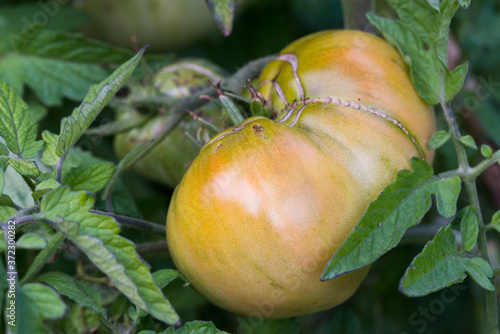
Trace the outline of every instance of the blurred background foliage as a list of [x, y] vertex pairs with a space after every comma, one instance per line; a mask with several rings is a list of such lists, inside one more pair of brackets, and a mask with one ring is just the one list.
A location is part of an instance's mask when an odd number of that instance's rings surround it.
[[[276, 53], [293, 40], [310, 33], [326, 29], [341, 29], [343, 24], [340, 0], [244, 0], [235, 20], [232, 35], [223, 37], [210, 19], [203, 0], [191, 1], [184, 0], [179, 12], [167, 13], [169, 0], [86, 1], [52, 0], [44, 4], [65, 4], [48, 21], [46, 29], [79, 32], [122, 48], [134, 51], [146, 44], [151, 44], [149, 54], [155, 54], [152, 69], [173, 59], [188, 57], [202, 57], [212, 61], [232, 73], [252, 59]], [[426, 242], [445, 222], [431, 211], [420, 226], [410, 230], [402, 245], [377, 262], [357, 293], [346, 303], [331, 310], [290, 320], [265, 322], [240, 317], [212, 306], [189, 287], [184, 288], [181, 282], [172, 283], [164, 291], [184, 321], [199, 320], [212, 320], [218, 328], [229, 332], [264, 333], [477, 333], [481, 326], [475, 319], [480, 319], [483, 308], [480, 288], [467, 279], [459, 286], [416, 299], [407, 298], [398, 291], [399, 280], [414, 256], [420, 252]], [[452, 103], [463, 131], [474, 136], [478, 144], [488, 144], [498, 149], [500, 142], [500, 9], [499, 0], [473, 0], [469, 10], [460, 10], [452, 23], [453, 46], [449, 48], [455, 65], [468, 60], [469, 72], [465, 87]], [[172, 190], [148, 181], [132, 172], [127, 172], [116, 191], [126, 204], [129, 198], [134, 197], [136, 206], [124, 205], [123, 213], [163, 224]], [[40, 127], [57, 133], [61, 119], [75, 107], [90, 85], [103, 78], [90, 78], [71, 94], [64, 94], [60, 99], [46, 100], [29, 84], [24, 88], [23, 98], [30, 103], [34, 117], [41, 123]], [[23, 24], [22, 18], [34, 18], [41, 5], [39, 0], [1, 0], [0, 8], [0, 80], [14, 80], [11, 73], [20, 70], [10, 63], [6, 69], [2, 64], [10, 57], [20, 57], [18, 52], [10, 50], [5, 38], [15, 22]], [[138, 250], [154, 270], [174, 267], [165, 247], [163, 237], [124, 229], [123, 235], [138, 244]], [[100, 333], [107, 333], [108, 329], [99, 324], [94, 315], [65, 298], [69, 308], [64, 318], [53, 322], [50, 327], [60, 333], [88, 333], [94, 327]], [[485, 221], [489, 222], [493, 213], [500, 208], [500, 167], [495, 165], [483, 175], [479, 184]], [[77, 251], [69, 246], [56, 260], [46, 266], [45, 271], [55, 270], [74, 275], [95, 270], [84, 261], [77, 260]], [[124, 323], [131, 322], [128, 313], [130, 305], [126, 298], [101, 285], [97, 285], [114, 319]], [[112, 148], [112, 137], [87, 136], [80, 141], [81, 149], [103, 159], [117, 161]], [[437, 152], [435, 168], [438, 172], [456, 167], [453, 145], [449, 143]], [[34, 258], [35, 251], [18, 250], [18, 270], [21, 276]], [[157, 18], [167, 14], [179, 20], [181, 28], [168, 30], [167, 23]], [[106, 74], [107, 68], [101, 61], [87, 63], [97, 76]], [[107, 108], [96, 121], [97, 125], [114, 119], [114, 112]], [[147, 317], [138, 328], [162, 328]], [[500, 265], [498, 248], [491, 242], [494, 266]], [[469, 150], [471, 161], [479, 161], [480, 153]], [[447, 129], [438, 111], [439, 129]], [[36, 85], [49, 79], [43, 76], [34, 79]], [[390, 10], [382, 6], [385, 15], [392, 15]], [[489, 240], [498, 239], [493, 231]], [[150, 29], [143, 33], [140, 27]]]

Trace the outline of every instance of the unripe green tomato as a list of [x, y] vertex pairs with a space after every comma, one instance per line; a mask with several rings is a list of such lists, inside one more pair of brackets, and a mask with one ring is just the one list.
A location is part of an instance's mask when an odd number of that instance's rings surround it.
[[260, 92], [269, 99], [278, 116], [273, 120], [260, 117], [249, 118], [238, 126], [225, 130], [206, 144], [187, 172], [173, 195], [167, 218], [167, 238], [171, 255], [177, 267], [190, 281], [195, 289], [213, 303], [223, 308], [246, 316], [266, 318], [284, 318], [325, 310], [343, 302], [355, 292], [368, 272], [368, 266], [328, 281], [319, 281], [323, 270], [330, 258], [350, 233], [367, 208], [389, 182], [394, 180], [398, 171], [410, 168], [410, 158], [416, 156], [431, 162], [433, 154], [426, 147], [435, 129], [433, 110], [421, 100], [413, 87], [407, 66], [396, 50], [380, 38], [358, 31], [325, 31], [302, 38], [285, 48], [278, 60], [273, 61], [264, 69], [260, 78]]
[[[132, 169], [147, 178], [173, 188], [178, 184], [190, 164], [199, 152], [200, 146], [187, 137], [186, 133], [201, 143], [206, 143], [214, 134], [189, 115], [186, 115], [185, 119], [156, 147], [144, 157], [133, 165]], [[153, 94], [157, 94], [177, 98], [185, 97], [198, 93], [205, 88], [210, 86], [210, 82], [217, 82], [226, 74], [215, 65], [203, 59], [187, 59], [172, 64], [161, 69], [152, 77]], [[172, 117], [172, 113], [165, 110], [136, 127], [115, 136], [114, 141], [114, 148], [117, 156], [120, 160], [133, 149], [139, 145], [151, 139], [160, 132]], [[219, 126], [224, 127], [220, 110], [214, 104], [207, 104], [201, 108], [201, 116]], [[131, 108], [117, 113], [117, 120], [127, 119], [131, 117], [140, 118], [147, 118]]]
[[84, 28], [83, 32], [88, 35], [119, 46], [132, 47], [132, 35], [136, 38], [140, 46], [148, 44], [155, 50], [160, 50], [176, 48], [187, 45], [196, 39], [218, 31], [209, 11], [203, 0], [83, 0], [80, 5], [81, 9], [90, 14], [92, 20]]
[[[81, 30], [87, 35], [115, 45], [131, 48], [134, 46], [132, 38], [136, 38], [138, 46], [150, 45], [152, 51], [160, 51], [176, 49], [190, 45], [196, 40], [212, 35], [220, 35], [216, 25], [204, 0], [76, 0], [77, 7], [89, 14], [91, 21]], [[246, 0], [238, 4], [237, 13], [245, 10], [252, 1]]]

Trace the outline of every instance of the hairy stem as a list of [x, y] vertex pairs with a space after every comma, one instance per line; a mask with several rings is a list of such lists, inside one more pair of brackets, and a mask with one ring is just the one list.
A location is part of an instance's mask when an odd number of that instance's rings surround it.
[[153, 241], [155, 242], [150, 242], [146, 243], [138, 244], [136, 248], [137, 252], [142, 256], [151, 254], [155, 254], [168, 252], [168, 246], [167, 241]]
[[166, 226], [147, 221], [130, 217], [120, 215], [112, 213], [96, 210], [88, 210], [92, 213], [113, 217], [116, 220], [123, 226], [142, 230], [158, 234], [165, 235], [166, 233]]
[[472, 172], [471, 177], [476, 178], [488, 168], [492, 165], [498, 162], [500, 162], [500, 149], [492, 154], [492, 156], [487, 159], [486, 159], [477, 165], [473, 168], [472, 167]]
[[[479, 222], [478, 249], [481, 257], [491, 264], [487, 248], [486, 232], [484, 228], [484, 223], [481, 211], [476, 185], [476, 180], [477, 174], [474, 169], [470, 168], [464, 146], [460, 144], [459, 140], [460, 136], [460, 131], [452, 110], [450, 106], [442, 98], [441, 105], [447, 122], [449, 126], [449, 130], [455, 146], [459, 163], [459, 169], [462, 173], [462, 179], [471, 205], [475, 210]], [[498, 321], [497, 298], [496, 291], [485, 291], [486, 297], [486, 312], [488, 324], [488, 333], [498, 333]], [[494, 285], [494, 276], [491, 281]]]
[[221, 87], [222, 89], [231, 91], [236, 93], [240, 93], [245, 85], [248, 83], [248, 79], [252, 79], [258, 77], [264, 67], [272, 60], [276, 59], [276, 55], [271, 55], [254, 60], [242, 67], [235, 73], [234, 73], [230, 79], [226, 80], [221, 83]]

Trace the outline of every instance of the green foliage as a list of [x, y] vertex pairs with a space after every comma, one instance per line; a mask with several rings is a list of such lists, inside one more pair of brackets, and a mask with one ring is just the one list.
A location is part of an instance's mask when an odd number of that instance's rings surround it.
[[[0, 81], [0, 135], [4, 140], [9, 150], [21, 158], [34, 158], [42, 146], [42, 141], [35, 141], [38, 125], [31, 118], [28, 106], [15, 92], [10, 86]], [[2, 145], [2, 152], [5, 152], [5, 146]], [[6, 155], [6, 153], [1, 154]]]
[[69, 275], [59, 272], [48, 272], [38, 277], [37, 281], [45, 283], [51, 286], [61, 294], [70, 298], [80, 305], [90, 309], [97, 314], [105, 315], [105, 310], [102, 304], [101, 296], [93, 290], [87, 282], [75, 279]]
[[17, 159], [4, 156], [0, 156], [0, 164], [7, 164], [11, 167], [18, 173], [23, 176], [32, 177], [36, 177], [40, 175], [40, 172], [35, 162], [27, 160], [21, 159]]
[[235, 12], [236, 7], [238, 0], [206, 0], [208, 6], [217, 25], [222, 33], [226, 36], [230, 35], [232, 29]]
[[494, 292], [495, 288], [487, 277], [492, 277], [493, 273], [489, 264], [481, 258], [472, 258], [465, 257], [457, 251], [457, 245], [450, 226], [439, 231], [431, 242], [427, 244], [424, 249], [412, 262], [408, 268], [400, 283], [400, 290], [405, 294], [409, 296], [422, 296], [449, 286], [453, 284], [462, 282], [465, 278], [467, 272], [481, 287]]
[[377, 199], [369, 205], [365, 213], [347, 239], [336, 252], [325, 268], [321, 280], [329, 280], [343, 274], [363, 267], [373, 262], [398, 244], [407, 229], [419, 223], [431, 206], [431, 194], [436, 195], [437, 207], [440, 214], [448, 218], [453, 216], [456, 212], [456, 203], [461, 187], [460, 177], [454, 176], [448, 178], [442, 177], [433, 177], [432, 167], [422, 160], [413, 157], [412, 161], [413, 171], [401, 171], [394, 182], [387, 186]]
[[487, 145], [482, 145], [480, 149], [481, 155], [486, 158], [490, 158], [493, 152], [491, 147]]
[[[431, 299], [407, 299], [393, 289], [406, 267], [398, 287], [405, 296], [421, 297], [466, 280], [467, 275], [487, 293], [495, 290], [494, 271], [487, 259], [485, 230], [496, 230], [488, 233], [488, 245], [498, 239], [500, 212], [485, 187], [479, 187], [481, 208], [463, 191], [457, 214], [457, 202], [462, 186], [468, 187], [482, 171], [499, 160], [500, 128], [497, 49], [500, 44], [498, 31], [500, 15], [494, 1], [442, 0], [387, 0], [389, 6], [397, 13], [397, 20], [369, 14], [368, 18], [403, 55], [410, 66], [413, 83], [425, 102], [450, 106], [463, 117], [461, 132], [478, 125], [481, 131], [456, 137], [453, 131], [437, 131], [428, 146], [439, 151], [449, 140], [477, 151], [479, 143], [483, 161], [477, 167], [465, 168], [462, 160], [458, 169], [435, 175], [433, 169], [422, 160], [412, 159], [413, 171], [402, 171], [369, 207], [355, 229], [325, 267], [323, 281], [372, 263], [401, 242], [406, 243], [377, 262], [366, 285], [344, 306], [302, 318], [274, 320], [244, 319], [212, 307], [187, 286], [189, 282], [175, 269], [166, 248], [163, 231], [158, 237], [148, 231], [164, 229], [166, 209], [171, 191], [148, 183], [125, 170], [149, 151], [185, 117], [187, 108], [195, 113], [201, 102], [182, 98], [152, 103], [136, 103], [145, 97], [128, 89], [148, 83], [150, 74], [172, 59], [166, 54], [145, 58], [143, 49], [136, 54], [74, 33], [88, 19], [82, 12], [52, 1], [0, 6], [0, 225], [0, 252], [8, 256], [6, 221], [16, 220], [16, 292], [17, 320], [15, 328], [3, 322], [2, 329], [18, 333], [88, 332], [193, 333], [227, 333], [216, 328], [245, 333], [365, 333], [399, 331], [417, 318], [411, 316]], [[209, 39], [181, 53], [217, 57], [231, 70], [254, 57], [275, 52], [285, 43], [307, 32], [300, 26], [309, 20], [310, 8], [324, 8], [324, 2], [296, 0], [286, 4], [260, 3], [253, 14], [233, 27], [236, 0], [206, 0], [212, 15], [223, 34], [233, 36], [214, 47]], [[150, 141], [145, 142], [119, 162], [115, 162], [106, 139], [85, 152], [78, 144], [131, 128], [138, 119], [113, 123], [113, 128], [99, 124], [89, 128], [97, 120], [110, 121], [113, 111], [103, 110], [104, 106], [135, 108], [141, 113], [162, 112], [171, 107], [176, 116]], [[269, 115], [268, 106], [236, 96], [242, 85], [259, 74], [261, 66], [253, 72], [241, 71], [221, 83], [223, 89], [203, 92], [225, 111], [230, 123], [239, 124], [246, 115]], [[455, 319], [470, 319], [471, 307], [478, 304], [476, 293], [468, 292], [447, 307], [438, 320], [429, 324], [428, 332], [460, 331], [469, 325]], [[458, 9], [459, 16], [452, 32], [469, 62], [449, 70], [448, 47], [451, 21]], [[7, 295], [9, 287], [4, 261], [0, 261], [0, 296]], [[431, 229], [434, 236], [423, 248], [423, 242], [412, 243], [414, 233]], [[429, 209], [434, 197], [438, 213], [447, 218], [455, 217], [451, 225]], [[467, 94], [459, 93], [468, 70], [470, 78]], [[232, 39], [235, 52], [228, 60], [226, 43]], [[241, 55], [245, 43], [253, 46], [253, 53]], [[467, 151], [471, 163], [480, 157], [478, 152]], [[0, 298], [3, 316], [9, 298]], [[326, 15], [329, 28], [336, 27], [331, 15]], [[492, 215], [491, 222], [485, 226], [482, 217]], [[128, 98], [111, 100], [118, 93]], [[195, 319], [214, 319], [215, 324]], [[208, 117], [203, 127], [212, 124]], [[435, 234], [437, 224], [444, 226]]]
[[368, 13], [369, 20], [383, 33], [384, 37], [398, 48], [404, 56], [409, 57], [409, 64], [411, 68], [411, 76], [416, 89], [425, 101], [430, 104], [435, 104], [441, 101], [448, 102], [457, 94], [463, 84], [467, 70], [467, 64], [458, 65], [451, 73], [447, 68], [448, 62], [448, 55], [447, 57], [449, 25], [451, 20], [459, 6], [458, 2], [454, 0], [434, 1], [428, 3], [426, 0], [407, 1], [403, 0], [388, 0], [389, 5], [397, 12], [400, 20], [391, 20]]
[[461, 220], [460, 228], [463, 247], [465, 251], [471, 251], [476, 244], [479, 231], [479, 225], [478, 227], [479, 222], [478, 218], [472, 206], [467, 206], [464, 210], [463, 216]]
[[429, 143], [429, 148], [433, 150], [437, 149], [446, 143], [451, 137], [451, 135], [446, 131], [440, 130], [435, 133], [431, 139]]
[[70, 240], [102, 271], [107, 274], [118, 289], [140, 308], [146, 310], [154, 317], [169, 324], [176, 324], [180, 320], [169, 303], [165, 298], [151, 275], [149, 267], [138, 256], [132, 243], [119, 235], [119, 227], [112, 217], [89, 213], [94, 204], [94, 199], [89, 193], [82, 191], [73, 193], [69, 188], [60, 187], [47, 194], [43, 199], [41, 205], [41, 211], [38, 215], [42, 218], [53, 222], [57, 230]]
[[21, 249], [42, 249], [46, 248], [48, 244], [46, 240], [40, 235], [35, 233], [24, 233], [16, 242], [16, 248]]
[[228, 334], [227, 332], [221, 331], [216, 328], [213, 323], [209, 322], [201, 321], [192, 321], [194, 322], [189, 322], [185, 324], [179, 329], [170, 328], [162, 332], [161, 334], [218, 334]]
[[55, 154], [60, 157], [65, 156], [78, 140], [85, 132], [93, 121], [116, 93], [118, 90], [129, 77], [137, 65], [146, 48], [144, 48], [134, 57], [122, 65], [112, 74], [100, 83], [92, 86], [79, 108], [76, 108], [71, 115], [63, 119], [61, 123], [61, 131], [59, 135], [55, 149]]
[[70, 169], [63, 177], [63, 184], [69, 185], [74, 190], [86, 190], [90, 192], [96, 192], [103, 188], [107, 181], [114, 174], [114, 163], [106, 162], [87, 166], [75, 167]]
[[85, 20], [85, 15], [68, 7], [51, 2], [38, 5], [32, 5], [10, 6], [1, 10], [0, 18], [0, 79], [12, 86], [17, 94], [23, 94], [26, 86], [33, 90], [42, 103], [49, 105], [60, 105], [64, 97], [76, 100], [81, 99], [91, 84], [106, 77], [109, 71], [100, 64], [105, 62], [122, 63], [132, 56], [128, 51], [118, 49], [73, 33], [68, 32], [82, 24]]
[[478, 149], [477, 145], [472, 137], [473, 136], [467, 135], [465, 136], [459, 137], [459, 142], [463, 144], [465, 146], [473, 149], [476, 150]]
[[17, 333], [50, 333], [43, 323], [43, 319], [56, 319], [62, 317], [66, 310], [66, 306], [57, 293], [49, 287], [39, 283], [30, 283], [20, 287], [19, 285], [16, 289], [16, 305], [18, 310], [24, 310], [17, 313], [18, 320], [16, 328], [11, 327], [12, 330], [17, 329]]

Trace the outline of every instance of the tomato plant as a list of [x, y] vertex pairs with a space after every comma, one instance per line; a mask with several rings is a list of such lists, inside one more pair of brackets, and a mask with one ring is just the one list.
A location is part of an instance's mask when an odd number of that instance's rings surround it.
[[[309, 0], [244, 1], [250, 8], [233, 22], [239, 0], [199, 0], [223, 34], [193, 40], [190, 29], [197, 27], [196, 11], [175, 15], [171, 23], [182, 24], [182, 30], [153, 28], [158, 23], [165, 27], [167, 15], [176, 12], [172, 1], [102, 1], [97, 4], [110, 13], [95, 37], [109, 38], [109, 43], [92, 39], [81, 26], [90, 18], [79, 9], [84, 1], [4, 0], [0, 6], [0, 230], [0, 326], [6, 333], [138, 333], [142, 334], [189, 333], [316, 333], [497, 333], [500, 224], [500, 99], [498, 79], [498, 4], [491, 0], [390, 0], [382, 1], [360, 0], [323, 1]], [[124, 27], [113, 21], [112, 10], [124, 14], [128, 7], [149, 31], [143, 36], [133, 19], [123, 19]], [[175, 54], [153, 53], [172, 48], [168, 41], [187, 43]], [[116, 47], [124, 43], [136, 51]], [[106, 36], [106, 27], [115, 32]]]
[[[219, 107], [212, 103], [206, 103], [192, 116], [186, 115], [185, 119], [151, 152], [133, 166], [134, 170], [146, 177], [173, 188], [179, 183], [187, 168], [198, 153], [201, 146], [209, 140], [217, 131], [217, 126], [224, 128], [223, 113]], [[202, 59], [190, 59], [173, 63], [160, 69], [150, 80], [146, 87], [132, 85], [130, 94], [158, 95], [168, 97], [173, 100], [197, 94], [204, 89], [220, 81], [225, 75], [224, 71], [215, 65]], [[147, 110], [142, 114], [134, 108], [126, 107], [117, 111], [117, 120], [125, 122], [131, 118], [138, 120], [135, 126], [117, 134], [114, 138], [114, 148], [118, 158], [123, 158], [135, 148], [141, 144], [154, 138], [172, 118], [172, 113], [167, 107], [160, 110]], [[204, 126], [200, 121], [200, 119], [209, 123], [211, 127]]]
[[283, 50], [278, 58], [264, 69], [260, 78], [260, 92], [275, 111], [276, 119], [252, 118], [219, 134], [206, 145], [191, 166], [174, 194], [168, 215], [167, 230], [169, 249], [178, 268], [201, 294], [220, 307], [245, 315], [281, 318], [320, 311], [342, 303], [353, 294], [367, 273], [367, 267], [326, 282], [318, 280], [330, 256], [344, 241], [368, 206], [401, 169], [409, 168], [410, 157], [415, 156], [432, 161], [432, 154], [427, 147], [435, 128], [433, 111], [414, 90], [406, 65], [395, 49], [377, 37], [357, 31], [325, 31], [301, 38]]

